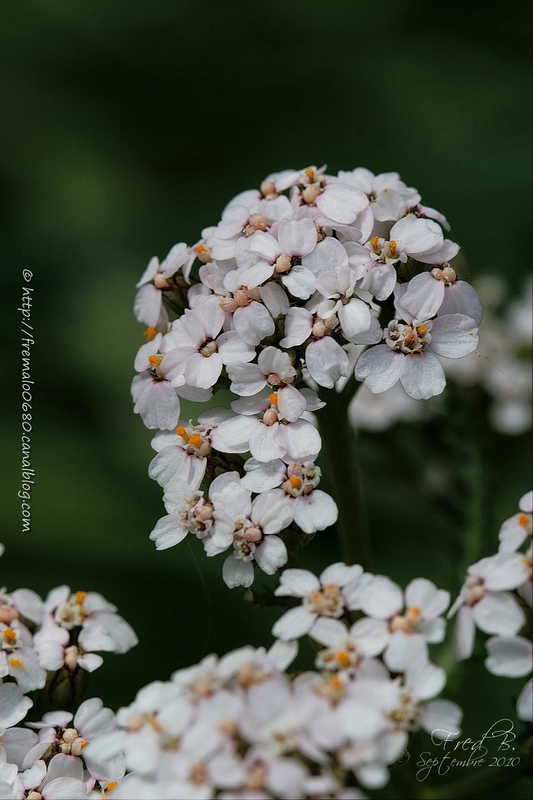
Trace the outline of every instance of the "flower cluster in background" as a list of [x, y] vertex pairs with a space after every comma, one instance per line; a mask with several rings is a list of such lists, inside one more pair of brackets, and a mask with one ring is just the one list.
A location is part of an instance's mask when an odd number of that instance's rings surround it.
[[[231, 550], [223, 565], [223, 577], [228, 586], [251, 586], [255, 566], [271, 576], [288, 562], [287, 548], [282, 533], [289, 528], [310, 535], [335, 523], [338, 514], [334, 501], [318, 487], [321, 472], [315, 462], [323, 444], [312, 414], [325, 405], [317, 393], [330, 390], [352, 375], [374, 394], [401, 389], [417, 401], [441, 394], [447, 380], [440, 359], [460, 359], [476, 350], [482, 307], [477, 292], [450, 266], [460, 247], [445, 236], [449, 224], [439, 212], [422, 204], [419, 192], [406, 186], [397, 173], [374, 174], [362, 168], [327, 176], [323, 167], [270, 174], [257, 190], [244, 191], [228, 203], [218, 224], [205, 229], [196, 245], [175, 244], [163, 262], [153, 257], [139, 283], [134, 307], [137, 319], [148, 327], [136, 358], [132, 392], [135, 408], [148, 428], [157, 431], [152, 444], [157, 451], [149, 473], [163, 488], [166, 513], [150, 535], [159, 550], [179, 543], [189, 532], [201, 539], [208, 557]], [[229, 408], [212, 408], [199, 414], [197, 423], [180, 419], [180, 398], [206, 403], [220, 389], [229, 389], [233, 396]]]

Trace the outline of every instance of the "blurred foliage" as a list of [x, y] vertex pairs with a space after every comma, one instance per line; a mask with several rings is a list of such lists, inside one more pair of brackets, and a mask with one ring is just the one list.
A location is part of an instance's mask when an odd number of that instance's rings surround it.
[[[469, 278], [491, 273], [504, 276], [513, 295], [523, 282], [530, 229], [529, 52], [530, 4], [521, 0], [439, 4], [412, 0], [271, 1], [268, 5], [230, 0], [93, 0], [87, 4], [57, 0], [10, 0], [2, 4], [2, 29], [4, 146], [1, 155], [4, 278], [8, 320], [3, 357], [11, 384], [4, 403], [4, 556], [1, 563], [4, 584], [31, 587], [43, 594], [60, 583], [101, 592], [120, 609], [139, 635], [140, 645], [124, 657], [111, 656], [91, 678], [89, 691], [113, 706], [128, 702], [139, 687], [215, 650], [221, 653], [245, 643], [268, 644], [276, 610], [255, 608], [221, 583], [221, 559], [206, 560], [197, 541], [157, 554], [147, 536], [162, 512], [160, 489], [147, 478], [150, 434], [132, 413], [129, 392], [134, 350], [143, 340], [131, 312], [135, 283], [151, 255], [163, 256], [176, 241], [196, 242], [202, 227], [216, 222], [227, 200], [274, 170], [327, 162], [330, 171], [365, 166], [377, 172], [395, 169], [422, 193], [423, 201], [445, 213], [462, 248]], [[501, 438], [487, 431], [477, 409], [475, 424], [463, 410], [443, 406], [442, 417], [430, 425], [397, 425], [391, 433], [360, 435], [376, 569], [403, 583], [421, 574], [456, 590], [464, 563], [461, 535], [476, 526], [480, 555], [495, 551], [499, 521], [514, 512], [518, 497], [530, 487], [529, 437]], [[34, 396], [32, 531], [21, 536], [19, 498], [19, 301], [23, 267], [33, 270]], [[512, 681], [497, 679], [471, 663], [458, 700], [466, 705], [465, 729], [471, 736], [511, 710], [507, 696]], [[339, 556], [333, 530], [317, 535], [301, 555], [301, 565], [319, 569]], [[478, 516], [471, 520], [473, 492]]]

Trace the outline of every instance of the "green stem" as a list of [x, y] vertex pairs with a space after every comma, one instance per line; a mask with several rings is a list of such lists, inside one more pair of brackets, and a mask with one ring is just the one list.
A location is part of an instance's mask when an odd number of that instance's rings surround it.
[[336, 527], [340, 540], [342, 557], [347, 564], [359, 563], [367, 570], [370, 566], [370, 553], [366, 510], [358, 461], [355, 432], [348, 418], [348, 407], [358, 383], [352, 376], [340, 394], [334, 389], [320, 392], [327, 405], [318, 415], [319, 426], [322, 436], [322, 451], [325, 457], [333, 491], [333, 495], [339, 510], [339, 516]]

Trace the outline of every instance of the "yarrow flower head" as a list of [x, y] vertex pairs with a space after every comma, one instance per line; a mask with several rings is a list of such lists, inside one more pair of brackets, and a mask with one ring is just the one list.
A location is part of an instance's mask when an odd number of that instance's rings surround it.
[[[321, 472], [316, 462], [323, 444], [313, 415], [327, 404], [314, 391], [329, 390], [352, 374], [372, 392], [382, 393], [399, 382], [411, 398], [424, 399], [442, 393], [446, 382], [440, 358], [459, 359], [475, 350], [482, 309], [475, 289], [458, 278], [453, 262], [460, 248], [443, 234], [450, 227], [441, 213], [421, 203], [421, 196], [394, 172], [376, 175], [362, 168], [329, 175], [324, 167], [312, 166], [269, 174], [257, 189], [245, 190], [229, 201], [217, 223], [203, 229], [196, 245], [176, 244], [161, 264], [153, 258], [138, 285], [135, 313], [150, 328], [134, 362], [138, 374], [131, 385], [135, 409], [149, 429], [159, 429], [152, 443], [157, 452], [148, 472], [164, 488], [168, 515], [158, 523], [151, 536], [160, 550], [178, 543], [190, 532], [202, 539], [208, 557], [233, 547], [223, 572], [228, 585], [251, 585], [256, 564], [270, 575], [286, 563], [287, 555], [282, 533], [289, 525], [295, 535], [316, 533], [335, 523], [338, 514], [334, 500], [317, 487]], [[180, 398], [201, 403], [229, 389], [233, 396], [224, 395], [224, 409], [201, 412], [196, 420], [182, 421]], [[234, 473], [229, 485], [212, 492], [211, 485], [224, 473]], [[275, 521], [264, 516], [268, 503], [276, 510]], [[223, 507], [232, 519], [223, 530]], [[238, 515], [233, 494], [243, 504]], [[360, 354], [354, 370], [354, 351]]]

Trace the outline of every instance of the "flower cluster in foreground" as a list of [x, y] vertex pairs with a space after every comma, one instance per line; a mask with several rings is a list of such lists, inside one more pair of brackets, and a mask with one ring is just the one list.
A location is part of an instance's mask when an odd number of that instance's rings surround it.
[[[135, 411], [155, 434], [153, 445], [157, 452], [149, 473], [163, 487], [166, 512], [150, 536], [159, 550], [179, 543], [189, 532], [201, 539], [208, 557], [229, 551], [222, 573], [228, 586], [251, 586], [255, 566], [272, 575], [287, 563], [287, 549], [282, 533], [290, 527], [297, 533], [312, 534], [333, 524], [338, 516], [334, 501], [317, 486], [321, 477], [316, 462], [322, 443], [311, 414], [324, 406], [316, 391], [332, 389], [352, 374], [372, 392], [381, 394], [398, 383], [412, 399], [427, 399], [442, 392], [446, 382], [440, 358], [459, 359], [475, 351], [482, 308], [477, 292], [450, 266], [460, 247], [445, 236], [449, 224], [439, 212], [422, 204], [417, 190], [407, 187], [397, 173], [374, 174], [363, 168], [328, 176], [323, 168], [311, 167], [269, 175], [257, 190], [243, 191], [228, 203], [218, 224], [205, 229], [196, 245], [176, 244], [162, 263], [153, 257], [139, 283], [134, 309], [138, 320], [148, 326], [136, 357], [132, 393]], [[181, 398], [205, 403], [220, 389], [229, 389], [234, 395], [229, 408], [212, 408], [199, 414], [197, 422], [180, 419]], [[353, 368], [353, 348], [365, 348]]]

